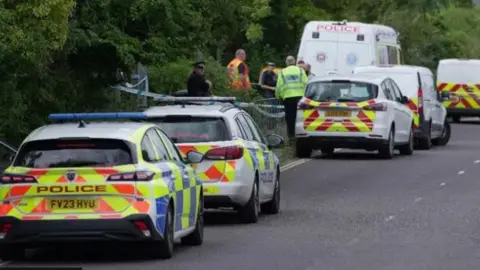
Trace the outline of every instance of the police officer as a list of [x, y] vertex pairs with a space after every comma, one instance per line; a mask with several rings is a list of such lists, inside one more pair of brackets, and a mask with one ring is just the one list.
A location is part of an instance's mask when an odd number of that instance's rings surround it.
[[188, 96], [193, 97], [211, 96], [211, 91], [212, 85], [210, 81], [206, 80], [204, 76], [205, 62], [201, 60], [194, 63], [194, 69], [189, 77], [187, 82], [187, 86]]
[[308, 79], [308, 78], [303, 68], [296, 66], [295, 58], [289, 55], [286, 59], [286, 63], [287, 67], [281, 70], [280, 74], [278, 76], [275, 94], [278, 99], [283, 101], [288, 135], [290, 139], [294, 139], [295, 135], [295, 125], [298, 101], [303, 97]]

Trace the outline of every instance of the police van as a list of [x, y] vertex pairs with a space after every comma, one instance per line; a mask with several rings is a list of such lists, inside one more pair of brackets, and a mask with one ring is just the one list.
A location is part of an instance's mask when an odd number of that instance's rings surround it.
[[311, 72], [318, 76], [322, 76], [332, 72], [343, 75], [350, 74], [355, 66], [384, 65], [394, 65], [402, 63], [401, 48], [396, 30], [388, 26], [344, 21], [340, 22], [328, 21], [311, 21], [305, 25], [297, 58], [299, 60], [303, 60], [311, 65]]

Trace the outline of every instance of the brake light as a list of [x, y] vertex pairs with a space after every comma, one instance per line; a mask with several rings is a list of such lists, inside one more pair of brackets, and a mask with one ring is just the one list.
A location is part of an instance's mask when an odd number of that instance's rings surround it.
[[8, 233], [12, 226], [12, 223], [8, 222], [6, 224], [5, 222], [2, 226], [0, 234], [0, 239], [4, 239], [7, 233]]
[[418, 113], [423, 113], [423, 91], [421, 87], [420, 87], [417, 92], [418, 98]]
[[386, 111], [387, 109], [387, 104], [385, 103], [375, 103], [377, 104], [373, 104], [363, 107], [364, 110], [379, 111]]
[[154, 172], [148, 171], [139, 171], [137, 172], [128, 172], [124, 173], [114, 174], [108, 176], [107, 181], [148, 181], [152, 180], [155, 174]]
[[315, 108], [311, 105], [301, 102], [299, 103], [298, 104], [297, 109], [300, 110], [308, 110], [313, 109]]
[[26, 184], [37, 183], [37, 181], [35, 177], [27, 175], [4, 173], [6, 174], [2, 174], [0, 179], [0, 183], [5, 184]]
[[209, 150], [205, 155], [205, 158], [211, 160], [233, 160], [242, 158], [244, 149], [240, 146], [231, 146], [227, 147], [222, 147]]

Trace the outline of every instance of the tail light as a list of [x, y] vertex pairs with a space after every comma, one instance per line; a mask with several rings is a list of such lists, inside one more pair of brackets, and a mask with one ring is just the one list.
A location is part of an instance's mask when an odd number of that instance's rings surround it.
[[424, 114], [423, 113], [423, 91], [421, 87], [420, 87], [417, 92], [418, 98], [418, 113]]
[[300, 110], [308, 110], [313, 109], [315, 108], [311, 105], [301, 102], [300, 102], [297, 107], [299, 111]]
[[37, 181], [35, 177], [27, 175], [5, 173], [1, 175], [0, 182], [2, 184], [28, 184], [37, 183]]
[[211, 160], [233, 160], [242, 158], [244, 149], [240, 146], [230, 146], [228, 147], [223, 147], [217, 148], [210, 150], [205, 154], [205, 158]]
[[377, 104], [373, 104], [363, 107], [364, 110], [379, 111], [386, 111], [387, 109], [387, 104], [385, 103], [375, 103]]
[[1, 228], [0, 235], [0, 239], [4, 239], [7, 233], [8, 233], [12, 226], [12, 223], [8, 222], [6, 223], [4, 223]]
[[107, 181], [148, 181], [152, 180], [155, 174], [154, 172], [148, 171], [139, 171], [137, 172], [129, 172], [125, 173], [113, 174], [108, 176]]

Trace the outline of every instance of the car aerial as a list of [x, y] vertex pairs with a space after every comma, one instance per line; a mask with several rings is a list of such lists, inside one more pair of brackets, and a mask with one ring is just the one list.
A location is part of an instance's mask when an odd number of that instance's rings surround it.
[[249, 114], [234, 104], [236, 98], [222, 97], [184, 97], [182, 98], [164, 98], [157, 101], [166, 106], [154, 106], [144, 111], [149, 121], [158, 124], [173, 141], [184, 155], [193, 150], [204, 154], [204, 160], [196, 166], [196, 170], [198, 175], [203, 182], [205, 208], [234, 208], [240, 215], [242, 222], [249, 223], [257, 222], [260, 212], [271, 214], [279, 213], [280, 206], [280, 174], [279, 161], [272, 149], [283, 144], [283, 138], [274, 134], [264, 137], [260, 130]]
[[0, 257], [5, 260], [22, 258], [28, 246], [61, 241], [126, 241], [143, 249], [154, 258], [170, 258], [173, 253], [174, 240], [179, 239], [186, 245], [201, 245], [203, 240], [203, 197], [202, 184], [190, 164], [202, 161], [202, 154], [192, 151], [183, 159], [172, 142], [157, 125], [131, 121], [117, 122], [122, 119], [144, 119], [143, 113], [76, 113], [70, 114], [51, 114], [48, 119], [59, 122], [43, 126], [31, 132], [21, 145], [12, 163], [1, 176], [0, 193], [2, 197], [0, 204]]
[[307, 158], [311, 156], [313, 150], [320, 149], [323, 154], [330, 155], [338, 148], [363, 149], [370, 151], [378, 150], [380, 158], [389, 159], [393, 157], [394, 149], [398, 148], [401, 154], [408, 155], [413, 154], [413, 114], [406, 106], [408, 98], [403, 95], [393, 80], [385, 76], [332, 76], [325, 77], [316, 77], [307, 84], [305, 95], [299, 102], [295, 127], [296, 137], [296, 153], [298, 157]]
[[402, 93], [409, 98], [409, 102], [408, 106], [414, 114], [414, 129], [415, 147], [427, 150], [431, 148], [432, 144], [437, 145], [446, 145], [450, 138], [451, 131], [449, 122], [447, 120], [447, 112], [442, 102], [449, 99], [449, 95], [448, 91], [437, 91], [433, 74], [428, 68], [419, 66], [397, 65], [388, 65], [386, 66], [374, 66], [356, 67], [352, 73], [362, 76], [365, 74], [369, 74], [381, 76], [387, 76], [394, 80], [399, 87]]

